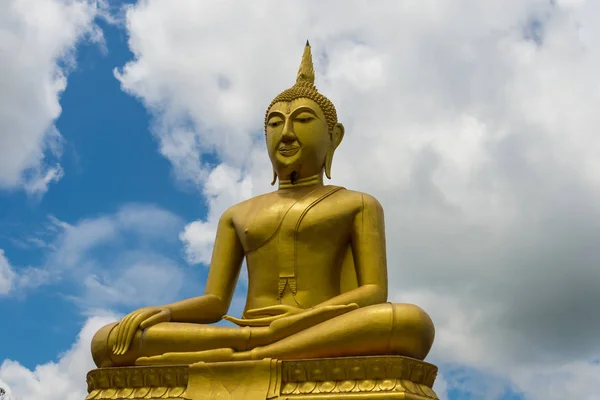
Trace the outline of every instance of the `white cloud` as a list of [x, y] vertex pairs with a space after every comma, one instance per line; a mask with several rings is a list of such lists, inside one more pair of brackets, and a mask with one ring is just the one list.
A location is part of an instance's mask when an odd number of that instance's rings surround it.
[[241, 171], [225, 164], [221, 164], [212, 170], [203, 187], [203, 193], [208, 202], [208, 214], [205, 221], [195, 221], [187, 225], [180, 236], [186, 247], [186, 253], [188, 260], [192, 263], [202, 263], [209, 264], [212, 253], [212, 246], [214, 242], [218, 220], [228, 205], [234, 204], [251, 197], [252, 186], [249, 177], [243, 177]]
[[[336, 183], [373, 194], [383, 203], [386, 213], [391, 290], [396, 299], [418, 303], [433, 315], [439, 334], [431, 357], [442, 363], [476, 368], [506, 384], [507, 380], [531, 399], [594, 398], [594, 388], [553, 378], [566, 373], [584, 377], [596, 370], [600, 349], [596, 333], [600, 327], [600, 316], [597, 312], [600, 253], [594, 239], [600, 236], [600, 140], [596, 132], [600, 122], [600, 82], [595, 78], [600, 67], [600, 28], [595, 22], [600, 15], [598, 2], [500, 1], [431, 1], [379, 2], [376, 8], [365, 2], [254, 2], [250, 4], [228, 1], [216, 4], [167, 0], [146, 0], [129, 9], [126, 22], [135, 59], [116, 74], [124, 90], [140, 98], [154, 114], [161, 153], [171, 161], [178, 179], [200, 186], [218, 173], [208, 161], [216, 157], [223, 162], [219, 170], [241, 171], [218, 178], [225, 185], [207, 193], [210, 209], [207, 219], [191, 223], [182, 235], [191, 262], [207, 262], [219, 212], [245, 196], [248, 187], [252, 196], [268, 190], [271, 174], [261, 132], [265, 108], [276, 94], [293, 83], [305, 38], [311, 39], [319, 89], [334, 101], [347, 133], [334, 161], [333, 174]], [[236, 181], [241, 189], [237, 197], [230, 194]]]
[[448, 387], [444, 374], [438, 372], [438, 374], [434, 383], [434, 384], [433, 388], [437, 395], [439, 400], [447, 400], [449, 399], [448, 392]]
[[10, 293], [13, 288], [15, 277], [16, 275], [14, 271], [4, 253], [4, 250], [0, 249], [0, 295], [5, 295]]
[[101, 276], [96, 274], [88, 275], [83, 281], [85, 294], [83, 300], [86, 307], [112, 307], [116, 306], [139, 307], [151, 305], [165, 304], [176, 299], [183, 285], [184, 275], [179, 266], [171, 260], [156, 254], [144, 254], [134, 253], [121, 256], [119, 262], [123, 267], [122, 271], [98, 272]]
[[578, 362], [573, 362], [557, 366], [551, 366], [540, 364], [534, 369], [517, 369], [514, 374], [513, 379], [520, 386], [523, 391], [525, 396], [532, 398], [564, 398], [579, 398], [583, 399], [596, 400], [600, 399], [600, 392], [597, 386], [597, 377], [600, 376], [600, 366], [598, 363]]
[[14, 400], [34, 399], [39, 400], [81, 400], [87, 396], [86, 375], [88, 371], [95, 368], [91, 355], [90, 348], [91, 339], [97, 330], [108, 323], [118, 320], [119, 316], [104, 312], [96, 316], [90, 317], [84, 325], [75, 342], [69, 350], [59, 356], [56, 362], [52, 361], [38, 365], [32, 370], [22, 366], [19, 362], [5, 359], [0, 366], [0, 386], [6, 390], [9, 399]]
[[59, 163], [62, 137], [53, 124], [61, 113], [59, 97], [66, 87], [68, 71], [74, 67], [74, 49], [83, 38], [99, 42], [103, 42], [102, 33], [93, 21], [104, 9], [103, 2], [88, 0], [9, 0], [0, 2], [0, 62], [2, 66], [0, 76], [0, 189], [23, 189], [32, 194], [42, 194], [48, 189], [48, 185], [61, 179], [63, 170]]
[[[178, 264], [178, 251], [181, 245], [177, 240], [178, 234], [184, 227], [183, 222], [177, 215], [152, 205], [140, 204], [126, 204], [114, 213], [79, 220], [72, 224], [61, 221], [55, 217], [51, 217], [47, 230], [55, 235], [48, 243], [44, 264], [35, 267], [15, 268], [12, 278], [13, 286], [19, 289], [21, 295], [39, 286], [51, 284], [67, 278], [76, 282], [75, 293], [64, 293], [86, 309], [93, 309], [105, 307], [138, 307], [172, 301], [176, 299], [186, 280], [185, 273]], [[0, 258], [0, 272], [2, 266]]]
[[[14, 360], [3, 360], [0, 366], [0, 386], [6, 390], [11, 400], [31, 399], [48, 400], [59, 399], [80, 400], [86, 397], [86, 373], [95, 367], [91, 357], [90, 342], [95, 332], [107, 323], [119, 320], [122, 316], [114, 314], [111, 310], [125, 309], [129, 311], [134, 308], [170, 302], [177, 299], [186, 281], [194, 282], [170, 255], [174, 249], [176, 254], [180, 246], [176, 235], [185, 226], [179, 217], [156, 206], [143, 204], [128, 204], [113, 213], [80, 220], [70, 224], [51, 216], [47, 232], [54, 232], [54, 238], [49, 239], [47, 261], [43, 266], [27, 268], [15, 268], [11, 278], [13, 288], [21, 294], [38, 286], [71, 279], [76, 283], [71, 293], [62, 293], [80, 306], [83, 313], [89, 317], [73, 346], [66, 353], [58, 355], [57, 360], [38, 365], [32, 371]], [[0, 249], [0, 289], [3, 284], [4, 263], [11, 269]]]

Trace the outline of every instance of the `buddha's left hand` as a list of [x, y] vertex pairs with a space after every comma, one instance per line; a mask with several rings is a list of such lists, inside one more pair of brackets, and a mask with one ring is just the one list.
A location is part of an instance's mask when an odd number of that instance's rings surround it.
[[320, 306], [308, 309], [302, 309], [295, 307], [284, 305], [269, 306], [264, 308], [246, 311], [245, 315], [250, 316], [268, 315], [274, 312], [286, 310], [278, 314], [260, 318], [252, 319], [240, 319], [228, 316], [223, 317], [223, 318], [240, 326], [269, 326], [274, 330], [287, 329], [293, 326], [311, 326], [359, 308], [357, 304], [353, 303], [346, 305], [338, 305]]
[[305, 329], [319, 324], [359, 308], [359, 306], [355, 303], [344, 305], [335, 305], [319, 306], [306, 310], [301, 313], [273, 321], [270, 325], [270, 329], [273, 333], [278, 334], [284, 333], [286, 336]]
[[305, 311], [304, 309], [287, 305], [274, 305], [261, 308], [253, 309], [244, 312], [245, 318], [242, 319], [229, 316], [225, 316], [222, 318], [239, 326], [267, 326], [274, 321], [281, 318], [299, 314]]

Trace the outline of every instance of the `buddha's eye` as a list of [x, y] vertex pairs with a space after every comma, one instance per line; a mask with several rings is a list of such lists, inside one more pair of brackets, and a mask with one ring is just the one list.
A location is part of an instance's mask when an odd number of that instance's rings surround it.
[[313, 120], [314, 118], [310, 116], [303, 116], [296, 118], [295, 121], [301, 123], [307, 123]]
[[268, 126], [272, 128], [274, 128], [280, 125], [281, 125], [282, 122], [280, 121], [272, 121], [268, 123]]

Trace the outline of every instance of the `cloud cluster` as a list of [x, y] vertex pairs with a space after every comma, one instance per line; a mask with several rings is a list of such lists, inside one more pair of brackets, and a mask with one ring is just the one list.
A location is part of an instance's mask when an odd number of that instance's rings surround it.
[[[584, 379], [598, 369], [600, 317], [594, 306], [600, 303], [600, 253], [593, 240], [600, 236], [600, 140], [596, 132], [600, 122], [600, 82], [595, 78], [600, 67], [600, 27], [593, 22], [600, 16], [600, 7], [596, 2], [576, 1], [382, 1], [375, 7], [366, 2], [259, 2], [250, 4], [228, 1], [216, 4], [167, 0], [147, 0], [129, 8], [126, 23], [135, 59], [116, 72], [124, 90], [141, 99], [153, 113], [161, 153], [171, 161], [177, 178], [199, 186], [217, 177], [222, 183], [240, 183], [242, 196], [268, 191], [271, 174], [261, 133], [265, 108], [276, 94], [293, 83], [305, 39], [312, 41], [318, 87], [335, 103], [347, 133], [333, 164], [334, 183], [375, 194], [386, 210], [391, 293], [394, 300], [419, 303], [432, 314], [439, 330], [431, 359], [446, 365], [468, 365], [508, 383], [531, 399], [558, 399], [568, 395], [593, 399], [593, 381]], [[236, 200], [227, 184], [210, 194], [208, 219], [190, 224], [182, 236], [188, 247], [188, 259], [206, 263], [218, 213]], [[223, 163], [215, 168], [215, 158]]]
[[5, 295], [11, 292], [13, 288], [15, 276], [16, 275], [11, 265], [5, 255], [3, 250], [0, 248], [0, 295]]
[[54, 236], [40, 240], [46, 251], [45, 260], [41, 265], [26, 267], [11, 266], [0, 249], [0, 287], [3, 292], [15, 291], [22, 295], [42, 285], [50, 285], [69, 278], [76, 283], [73, 293], [64, 293], [86, 310], [124, 307], [128, 309], [145, 305], [174, 301], [185, 282], [185, 272], [179, 265], [179, 244], [177, 240], [178, 233], [183, 229], [184, 223], [177, 215], [152, 205], [142, 204], [126, 204], [114, 213], [80, 220], [70, 224], [51, 216], [45, 230]]
[[180, 243], [177, 239], [179, 233], [184, 227], [183, 221], [176, 215], [158, 207], [146, 204], [126, 204], [115, 212], [76, 221], [70, 224], [53, 217], [49, 219], [41, 245], [46, 249], [46, 261], [40, 266], [25, 268], [10, 265], [2, 250], [0, 250], [0, 295], [16, 293], [21, 296], [42, 285], [50, 285], [67, 280], [73, 280], [72, 291], [60, 293], [71, 299], [88, 319], [73, 346], [65, 354], [57, 354], [57, 360], [39, 364], [31, 371], [16, 360], [0, 360], [0, 387], [6, 390], [10, 400], [32, 399], [43, 400], [66, 399], [78, 400], [86, 397], [85, 374], [94, 367], [90, 350], [90, 343], [94, 333], [105, 324], [116, 321], [122, 318], [114, 312], [127, 312], [140, 307], [167, 303], [180, 299], [182, 290], [196, 282], [181, 265]]
[[59, 161], [63, 139], [54, 124], [61, 112], [59, 97], [66, 87], [66, 77], [74, 65], [74, 48], [83, 39], [103, 43], [102, 31], [94, 24], [94, 19], [104, 11], [103, 1], [83, 0], [70, 1], [60, 0], [9, 0], [0, 2], [0, 121], [0, 189], [23, 189], [32, 194], [43, 194], [51, 182], [59, 181], [63, 174]]
[[65, 399], [81, 399], [86, 397], [85, 374], [94, 367], [89, 346], [93, 335], [101, 326], [119, 319], [115, 311], [127, 312], [139, 307], [170, 302], [178, 299], [186, 281], [192, 282], [178, 263], [180, 245], [177, 240], [177, 234], [185, 225], [178, 216], [155, 206], [144, 204], [126, 204], [113, 213], [80, 220], [70, 224], [53, 217], [49, 219], [42, 245], [47, 251], [46, 261], [40, 266], [24, 268], [10, 265], [0, 249], [0, 295], [7, 288], [20, 296], [42, 285], [49, 285], [68, 279], [75, 283], [72, 292], [61, 293], [70, 298], [89, 317], [72, 348], [65, 353], [58, 355], [58, 360], [41, 364], [30, 370], [13, 360], [4, 360], [0, 366], [0, 388], [8, 389], [9, 399], [37, 399], [42, 400]]
[[216, 232], [217, 223], [221, 215], [229, 205], [235, 204], [251, 197], [252, 191], [251, 181], [248, 176], [242, 176], [242, 171], [225, 164], [220, 164], [211, 171], [203, 186], [202, 192], [208, 204], [208, 213], [205, 221], [199, 220], [188, 224], [180, 235], [180, 239], [184, 242], [188, 262], [209, 264]]
[[81, 400], [87, 396], [87, 392], [85, 376], [89, 370], [95, 368], [90, 353], [90, 342], [96, 331], [106, 324], [118, 319], [118, 316], [106, 312], [92, 317], [87, 320], [72, 347], [59, 357], [57, 361], [38, 365], [32, 370], [21, 365], [18, 361], [4, 360], [0, 366], [0, 386], [6, 390], [7, 400], [23, 400], [27, 399], [46, 400]]

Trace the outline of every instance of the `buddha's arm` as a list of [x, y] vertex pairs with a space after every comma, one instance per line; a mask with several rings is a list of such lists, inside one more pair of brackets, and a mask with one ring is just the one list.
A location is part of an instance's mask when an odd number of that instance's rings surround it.
[[333, 305], [344, 305], [355, 303], [362, 307], [386, 302], [388, 293], [385, 230], [383, 210], [382, 206], [374, 197], [362, 193], [362, 205], [354, 220], [351, 235], [351, 245], [358, 282], [358, 288], [349, 291], [323, 302], [318, 306]]
[[231, 208], [221, 216], [218, 226], [205, 292], [203, 296], [188, 299], [174, 303], [168, 306], [171, 313], [171, 321], [177, 322], [208, 323], [214, 323], [219, 321], [229, 308], [239, 275], [244, 255], [244, 251], [233, 224]]

